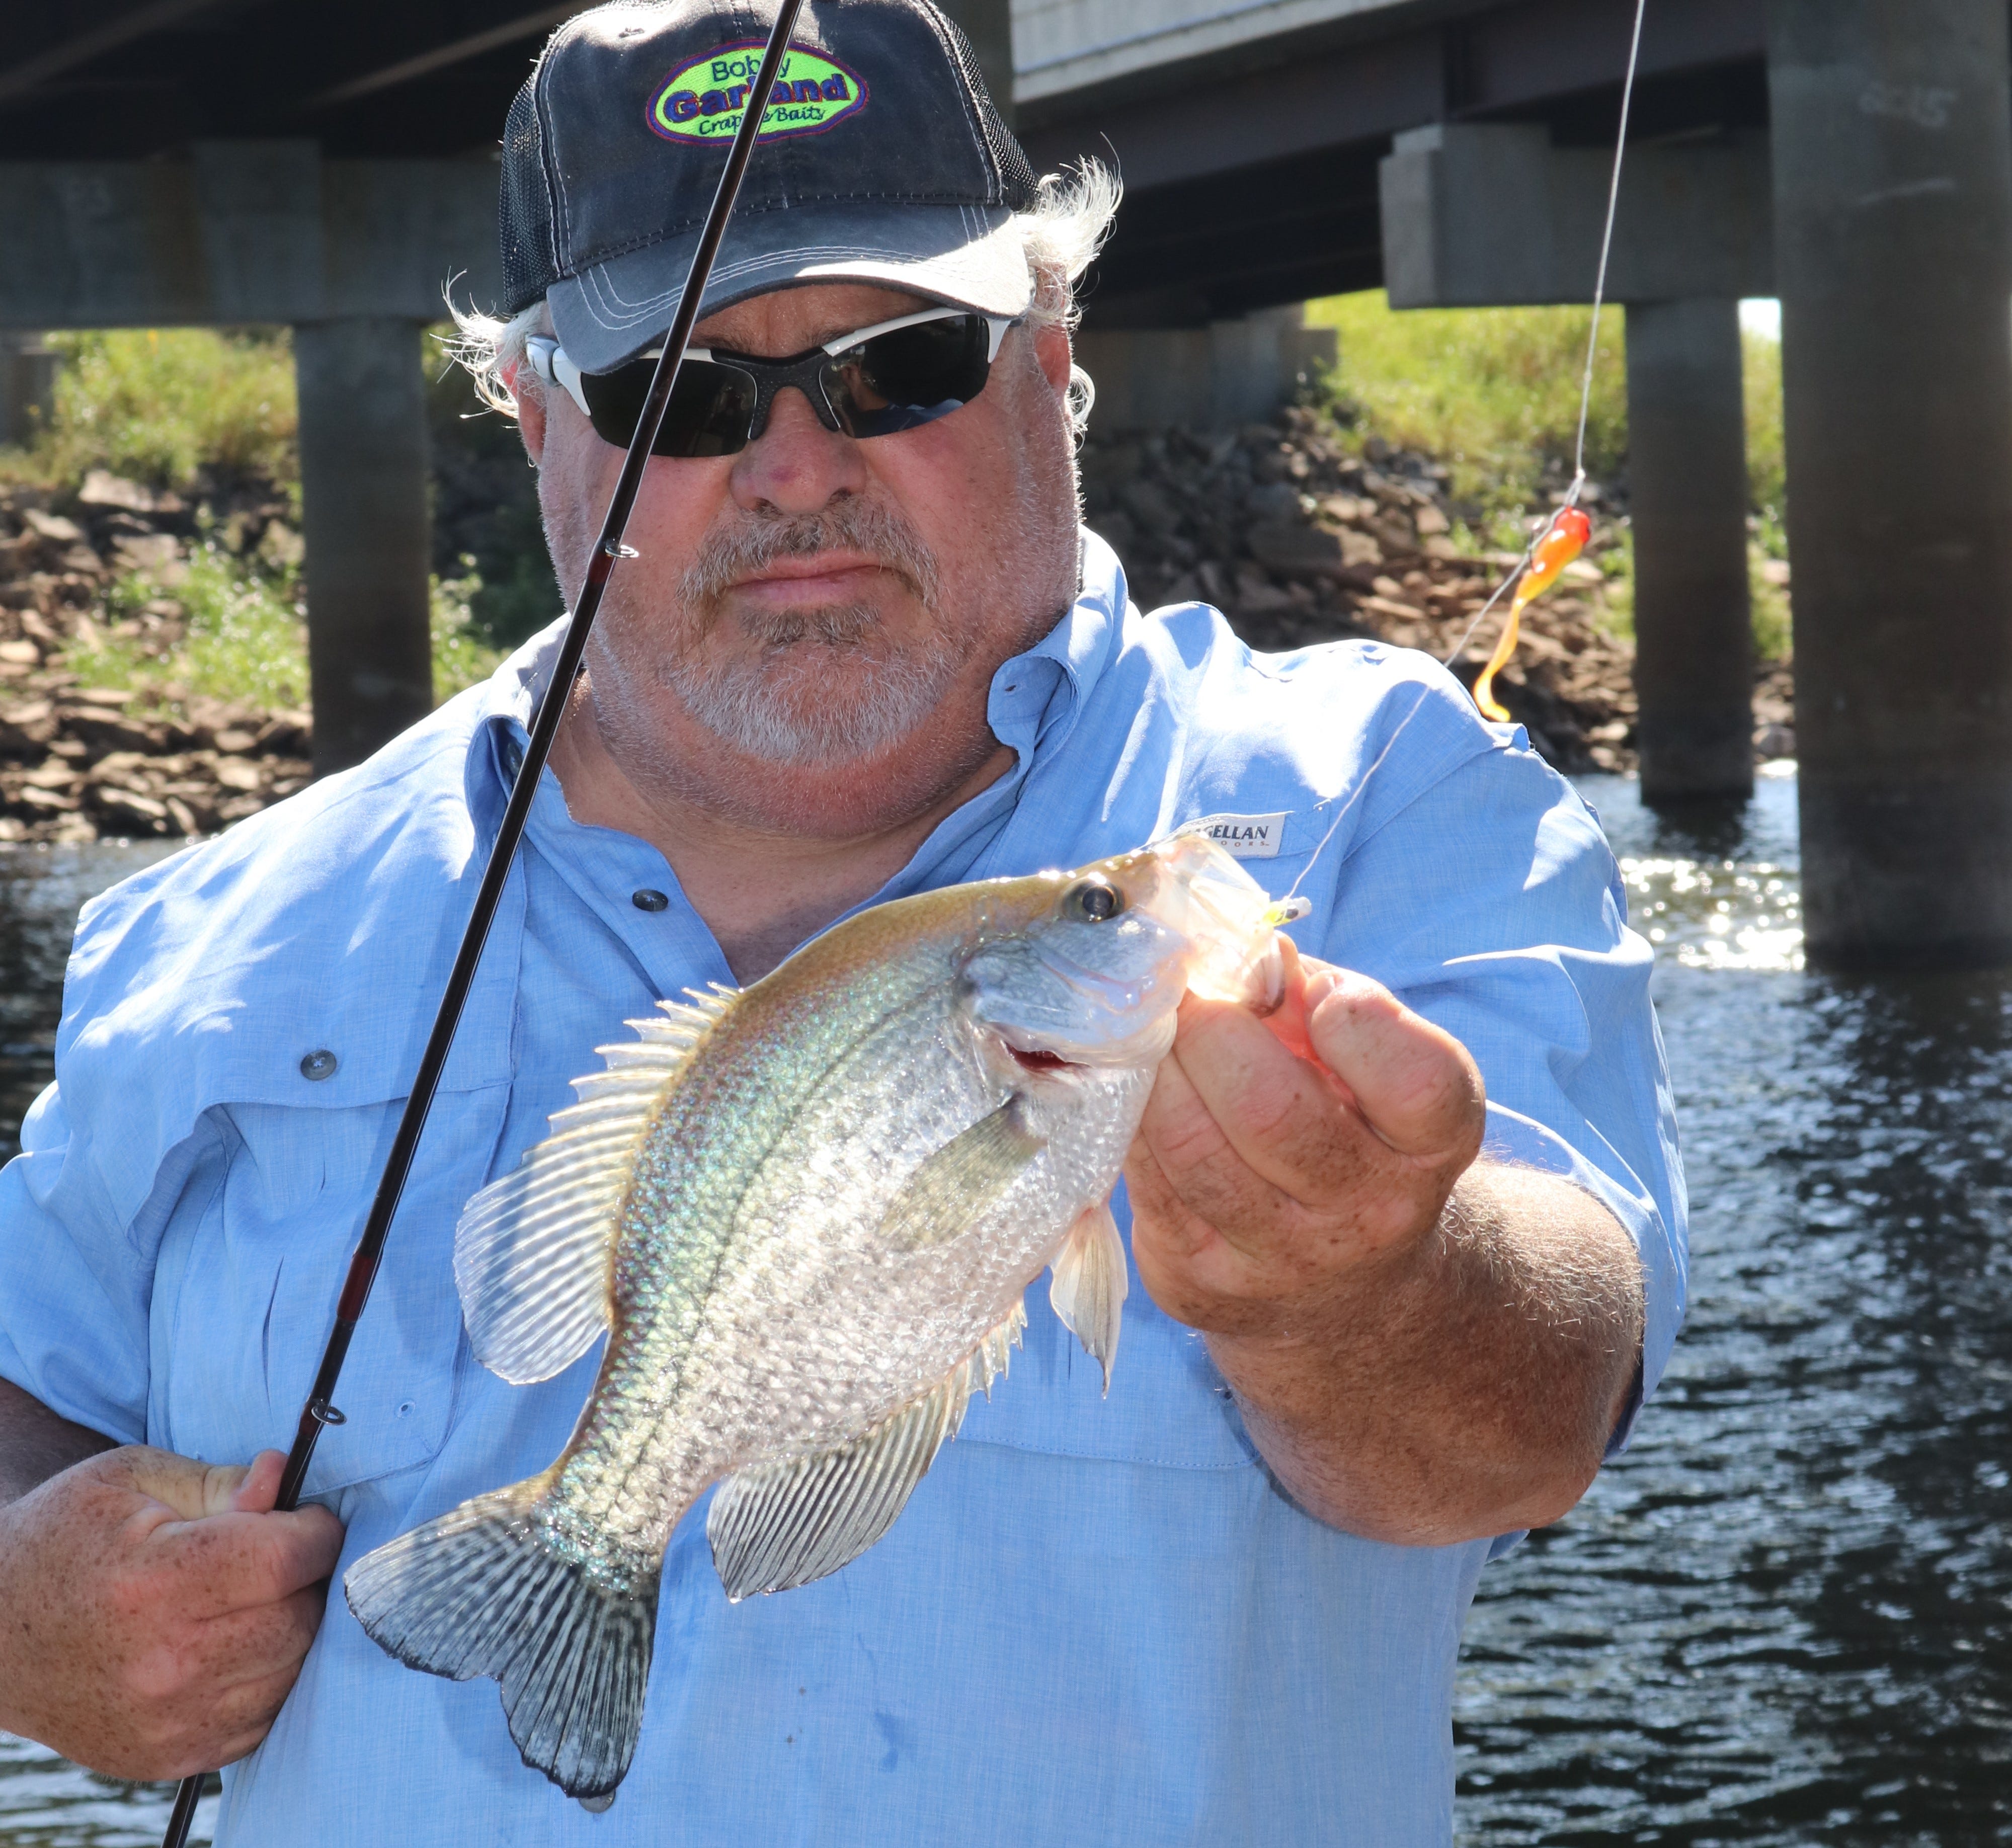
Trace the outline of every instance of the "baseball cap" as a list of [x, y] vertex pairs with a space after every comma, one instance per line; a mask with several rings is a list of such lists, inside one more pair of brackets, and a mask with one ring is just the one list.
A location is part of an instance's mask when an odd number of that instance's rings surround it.
[[[929, 0], [815, 0], [803, 9], [701, 306], [705, 312], [790, 284], [837, 281], [874, 283], [988, 314], [1018, 316], [1031, 300], [1031, 277], [1012, 215], [1033, 202], [1036, 182], [1026, 155], [990, 102], [965, 37]], [[669, 325], [774, 17], [774, 7], [705, 0], [619, 0], [576, 16], [555, 30], [511, 108], [503, 148], [501, 227], [507, 313], [517, 314], [546, 296], [560, 343], [583, 372], [605, 372], [644, 351]]]

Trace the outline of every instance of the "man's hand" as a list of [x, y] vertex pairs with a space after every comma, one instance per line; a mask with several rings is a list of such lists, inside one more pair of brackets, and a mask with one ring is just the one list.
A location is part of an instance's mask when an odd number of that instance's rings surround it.
[[293, 1684], [317, 1628], [344, 1531], [333, 1515], [317, 1507], [272, 1513], [284, 1458], [264, 1452], [248, 1468], [212, 1468], [148, 1447], [111, 1450], [77, 1464], [0, 1511], [0, 1727], [42, 1742], [80, 1764], [119, 1778], [162, 1781], [235, 1761], [262, 1740]]
[[1268, 1020], [1228, 1004], [1188, 1000], [1127, 1165], [1136, 1258], [1147, 1290], [1170, 1315], [1204, 1331], [1267, 1462], [1311, 1512], [1365, 1536], [1407, 1543], [1443, 1543], [1555, 1520], [1585, 1492], [1627, 1397], [1639, 1350], [1642, 1309], [1639, 1262], [1627, 1234], [1597, 1201], [1556, 1177], [1477, 1163], [1486, 1120], [1483, 1084], [1466, 1048], [1364, 976], [1297, 959], [1290, 950], [1285, 1003]]
[[1268, 1020], [1229, 1003], [1186, 1000], [1175, 1049], [1164, 1064], [1126, 1172], [1135, 1213], [1149, 1228], [1133, 1240], [1143, 1281], [1168, 1313], [1204, 1331], [1244, 1336], [1301, 1325], [1322, 1297], [1357, 1291], [1373, 1273], [1400, 1274], [1414, 1261], [1458, 1179], [1479, 1154], [1486, 1115], [1483, 1083], [1465, 1047], [1363, 976], [1300, 961], [1288, 940], [1286, 999]]

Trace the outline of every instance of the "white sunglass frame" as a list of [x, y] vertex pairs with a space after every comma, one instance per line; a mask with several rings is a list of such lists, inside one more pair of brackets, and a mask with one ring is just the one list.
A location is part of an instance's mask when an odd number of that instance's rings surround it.
[[[988, 326], [988, 366], [995, 362], [1005, 335], [1024, 316], [998, 316], [977, 310], [946, 305], [910, 313], [835, 337], [817, 348], [835, 358], [874, 337], [909, 326], [979, 313]], [[533, 334], [526, 340], [526, 355], [540, 379], [563, 388], [583, 416], [592, 415], [584, 393], [582, 371], [553, 335]], [[715, 349], [693, 345], [687, 349], [686, 359], [706, 363], [717, 363]], [[660, 346], [645, 350], [623, 364], [660, 358], [663, 348]]]

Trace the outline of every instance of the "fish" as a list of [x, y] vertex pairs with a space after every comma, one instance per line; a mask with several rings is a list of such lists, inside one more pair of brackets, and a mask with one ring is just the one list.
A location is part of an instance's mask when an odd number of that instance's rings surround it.
[[470, 1500], [365, 1555], [344, 1575], [347, 1603], [368, 1635], [401, 1663], [456, 1680], [492, 1677], [523, 1761], [592, 1810], [612, 1803], [640, 1739], [664, 1555], [678, 1521], [715, 1483], [705, 1530], [728, 1598], [794, 1589], [839, 1570], [885, 1536], [977, 1392], [991, 1393], [1026, 1323], [1025, 1290], [1047, 1268], [1052, 1308], [1111, 1380], [1127, 1286], [1126, 1253], [1109, 1200], [1188, 992], [1275, 1007], [1283, 981], [1277, 906], [1236, 860], [1200, 834], [1182, 834], [1072, 870], [969, 883], [879, 904], [836, 925], [747, 988], [695, 995], [631, 1026], [515, 1170], [473, 1197], [455, 1228], [454, 1268], [473, 1352], [487, 1368], [519, 1385], [551, 1379], [608, 1335], [597, 1378], [568, 1445], [544, 1472]]

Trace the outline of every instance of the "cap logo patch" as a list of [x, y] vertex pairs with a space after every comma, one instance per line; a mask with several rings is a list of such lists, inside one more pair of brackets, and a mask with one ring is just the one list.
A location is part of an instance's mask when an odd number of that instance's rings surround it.
[[[747, 95], [758, 74], [765, 46], [761, 40], [722, 45], [681, 66], [668, 77], [651, 98], [647, 118], [652, 131], [666, 139], [701, 144], [730, 140], [740, 124]], [[822, 132], [865, 105], [869, 88], [854, 72], [822, 54], [794, 45], [787, 54], [758, 133], [765, 139]]]

